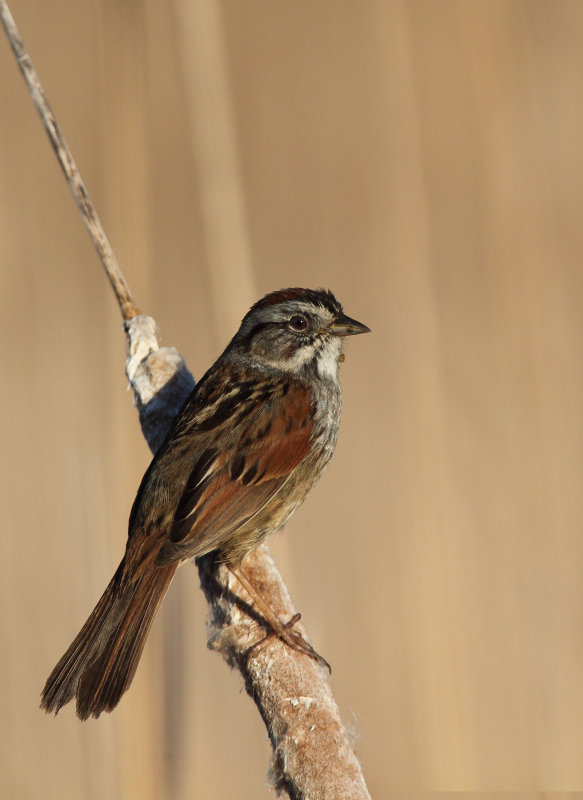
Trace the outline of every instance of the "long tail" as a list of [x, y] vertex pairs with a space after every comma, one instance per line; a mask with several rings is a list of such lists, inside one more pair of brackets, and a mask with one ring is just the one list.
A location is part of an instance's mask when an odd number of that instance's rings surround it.
[[177, 568], [176, 564], [146, 569], [137, 579], [129, 583], [122, 581], [123, 561], [100, 600], [76, 638], [50, 674], [42, 693], [41, 708], [54, 713], [76, 696], [77, 715], [84, 720], [91, 716], [98, 717], [102, 711], [112, 711], [132, 682], [153, 619]]

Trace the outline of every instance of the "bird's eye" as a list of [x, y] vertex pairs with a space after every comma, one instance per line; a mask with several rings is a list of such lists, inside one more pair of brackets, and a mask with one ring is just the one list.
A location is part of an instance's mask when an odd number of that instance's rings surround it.
[[306, 330], [308, 326], [308, 322], [306, 316], [299, 314], [295, 314], [297, 315], [292, 316], [289, 322], [290, 326], [296, 331], [302, 331]]

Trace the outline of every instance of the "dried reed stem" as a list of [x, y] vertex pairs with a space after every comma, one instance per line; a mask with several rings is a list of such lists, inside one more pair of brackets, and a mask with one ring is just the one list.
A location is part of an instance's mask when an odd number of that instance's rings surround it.
[[36, 71], [26, 50], [19, 32], [8, 6], [5, 0], [0, 0], [0, 18], [20, 69], [26, 82], [32, 99], [37, 109], [86, 226], [100, 257], [115, 294], [124, 320], [130, 319], [140, 313], [120, 269], [116, 258], [69, 148], [61, 132]]
[[[309, 658], [293, 651], [276, 638], [269, 639], [261, 646], [251, 649], [265, 635], [244, 591], [227, 569], [207, 558], [198, 562], [201, 585], [209, 602], [211, 633], [209, 645], [240, 670], [248, 692], [255, 702], [267, 727], [273, 750], [271, 778], [278, 793], [285, 793], [293, 800], [371, 800], [362, 773], [333, 698], [327, 670]], [[144, 435], [154, 453], [166, 435], [178, 410], [194, 385], [194, 380], [175, 348], [159, 348], [154, 319], [141, 315], [130, 293], [69, 149], [62, 135], [5, 0], [0, 0], [0, 16], [18, 63], [90, 234], [98, 251], [122, 311], [128, 343], [126, 371], [133, 389]], [[247, 557], [245, 569], [272, 607], [284, 618], [291, 618], [296, 612], [288, 592], [267, 548], [263, 546]]]
[[[370, 800], [359, 763], [354, 752], [333, 697], [327, 669], [308, 657], [294, 651], [274, 636], [253, 650], [252, 647], [265, 637], [265, 631], [252, 607], [245, 591], [227, 568], [207, 557], [197, 562], [202, 587], [210, 608], [210, 632], [209, 647], [220, 652], [226, 661], [241, 672], [247, 691], [255, 702], [267, 728], [273, 751], [270, 778], [277, 791], [295, 800]], [[125, 323], [130, 348], [125, 370], [133, 388], [145, 437], [154, 453], [167, 432], [173, 417], [195, 383], [175, 348], [158, 348], [154, 322], [150, 317], [140, 316]], [[245, 571], [270, 605], [285, 621], [297, 614], [288, 591], [267, 547], [262, 546], [247, 556], [244, 562]], [[305, 629], [299, 624], [299, 629], [306, 638]]]

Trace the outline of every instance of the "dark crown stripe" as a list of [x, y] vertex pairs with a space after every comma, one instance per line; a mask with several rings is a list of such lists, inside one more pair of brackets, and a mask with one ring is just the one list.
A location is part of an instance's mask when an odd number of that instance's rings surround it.
[[249, 313], [288, 301], [303, 301], [326, 308], [333, 314], [342, 314], [342, 307], [331, 291], [323, 289], [315, 290], [299, 288], [286, 288], [288, 289], [279, 290], [268, 294], [252, 306]]

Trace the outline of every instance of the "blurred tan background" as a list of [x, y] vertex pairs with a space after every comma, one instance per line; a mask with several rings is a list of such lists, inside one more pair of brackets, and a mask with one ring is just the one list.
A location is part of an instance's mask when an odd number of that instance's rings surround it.
[[[140, 307], [157, 319], [165, 343], [178, 346], [196, 377], [216, 358], [251, 302], [271, 289], [294, 285], [333, 288], [349, 314], [369, 324], [374, 334], [349, 341], [343, 373], [345, 412], [337, 453], [323, 481], [272, 547], [315, 644], [333, 665], [334, 692], [355, 738], [371, 793], [376, 798], [434, 791], [565, 798], [583, 787], [583, 222], [583, 3], [578, 0], [315, 0], [177, 0], [168, 3], [109, 0], [12, 0], [12, 10]], [[118, 309], [4, 38], [0, 43], [1, 519], [0, 603], [1, 642], [0, 796], [13, 799], [267, 798], [268, 743], [262, 723], [236, 675], [206, 649], [205, 606], [194, 569], [184, 566], [165, 601], [131, 690], [114, 714], [81, 725], [69, 705], [55, 720], [38, 711], [39, 694], [48, 673], [94, 605], [122, 555], [130, 506], [149, 457], [124, 378], [124, 341]]]

